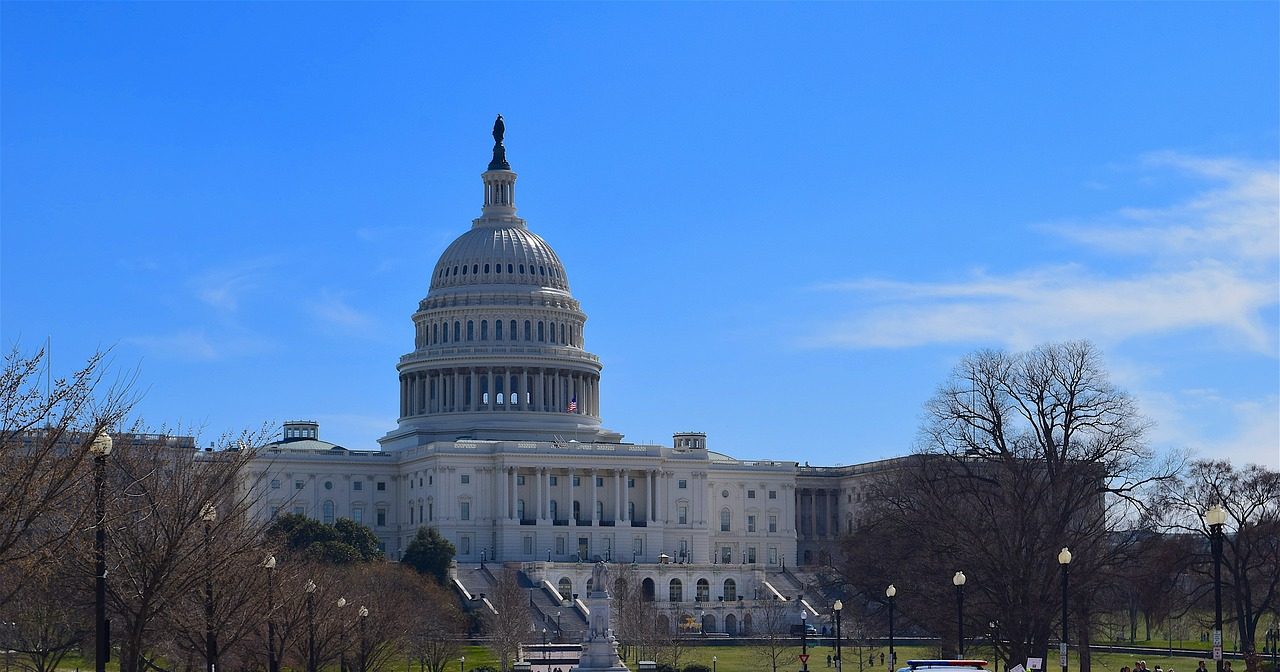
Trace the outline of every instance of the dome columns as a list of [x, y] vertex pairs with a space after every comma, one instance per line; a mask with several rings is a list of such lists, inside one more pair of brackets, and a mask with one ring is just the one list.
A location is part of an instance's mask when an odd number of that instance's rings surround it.
[[[515, 412], [562, 413], [599, 417], [599, 373], [551, 367], [497, 366], [469, 366], [422, 369], [406, 372], [401, 375], [401, 419], [443, 413], [494, 413]], [[574, 411], [568, 411], [572, 403]]]

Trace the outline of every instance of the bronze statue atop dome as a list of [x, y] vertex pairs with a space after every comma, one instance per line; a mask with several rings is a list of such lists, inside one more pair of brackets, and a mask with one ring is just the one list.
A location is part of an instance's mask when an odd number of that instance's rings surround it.
[[488, 170], [510, 170], [510, 166], [505, 157], [505, 149], [503, 142], [505, 131], [505, 125], [501, 114], [499, 114], [494, 123], [492, 134], [494, 138], [495, 142], [493, 150], [493, 157], [488, 166]]

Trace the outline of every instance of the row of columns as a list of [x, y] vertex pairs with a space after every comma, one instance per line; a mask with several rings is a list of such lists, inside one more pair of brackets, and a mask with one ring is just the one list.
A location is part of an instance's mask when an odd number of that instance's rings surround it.
[[576, 401], [575, 413], [599, 417], [599, 374], [562, 369], [489, 367], [476, 368], [435, 369], [405, 373], [401, 377], [401, 417], [410, 417], [424, 414], [506, 410], [519, 411], [568, 412], [569, 404]]
[[[551, 503], [553, 496], [550, 479], [553, 475], [567, 479], [567, 509], [556, 510], [556, 519], [569, 520], [571, 525], [577, 524], [572, 510], [573, 502], [577, 500], [576, 489], [573, 480], [575, 476], [586, 476], [589, 480], [590, 497], [587, 503], [589, 511], [580, 513], [582, 520], [597, 524], [601, 519], [595, 504], [601, 500], [597, 478], [610, 477], [613, 481], [613, 520], [619, 523], [627, 523], [636, 520], [650, 523], [658, 521], [659, 482], [657, 470], [599, 469], [567, 469], [560, 471], [552, 468], [534, 467], [527, 470], [514, 466], [506, 468], [503, 484], [499, 489], [499, 510], [508, 520], [519, 521], [517, 503], [520, 498], [519, 476], [526, 476], [526, 490], [530, 487], [527, 482], [528, 477], [534, 477], [533, 494], [534, 515], [530, 517], [528, 502], [524, 512], [525, 520], [545, 521], [552, 518]], [[637, 478], [637, 487], [643, 483], [643, 507], [637, 506], [634, 518], [628, 510], [630, 501], [628, 484], [629, 478]]]
[[801, 536], [812, 537], [834, 538], [839, 535], [839, 505], [840, 489], [796, 489], [796, 527]]

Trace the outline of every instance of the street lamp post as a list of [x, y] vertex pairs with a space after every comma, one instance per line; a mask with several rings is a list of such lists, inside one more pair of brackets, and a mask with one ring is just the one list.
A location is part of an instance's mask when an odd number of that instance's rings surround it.
[[547, 562], [551, 562], [552, 560], [551, 556], [552, 552], [550, 548], [548, 548], [547, 551]]
[[267, 570], [268, 630], [268, 649], [269, 659], [268, 672], [279, 672], [275, 651], [274, 608], [274, 571], [277, 560], [272, 554], [264, 560], [263, 567]]
[[95, 672], [105, 672], [106, 661], [109, 655], [109, 648], [106, 619], [106, 573], [105, 550], [105, 506], [104, 491], [106, 459], [112, 449], [113, 442], [109, 434], [103, 432], [94, 438], [90, 448], [94, 456], [95, 504], [95, 628], [96, 635], [95, 650]]
[[706, 635], [705, 624], [705, 610], [700, 610], [699, 622], [700, 628], [700, 633], [703, 637]]
[[841, 614], [843, 607], [842, 600], [837, 599], [833, 605], [833, 609], [835, 617], [836, 631], [836, 647], [835, 663], [836, 671], [838, 672], [842, 669], [841, 656], [842, 650], [841, 641], [842, 637], [841, 624]]
[[718, 656], [713, 655], [712, 660], [713, 665], [712, 672], [716, 672], [717, 664], [718, 660]]
[[367, 658], [366, 620], [369, 614], [369, 610], [363, 604], [358, 611], [360, 630], [360, 672], [366, 672]]
[[1068, 648], [1068, 588], [1069, 566], [1073, 556], [1067, 547], [1063, 547], [1057, 557], [1062, 570], [1062, 635], [1060, 643], [1060, 663], [1062, 670], [1066, 672], [1068, 665], [1067, 656]]
[[561, 643], [562, 628], [561, 623], [561, 618], [562, 612], [558, 610], [556, 624], [557, 622], [556, 633], [556, 642]]
[[306, 604], [308, 628], [308, 649], [307, 672], [317, 672], [316, 648], [315, 643], [315, 624], [314, 593], [317, 587], [315, 583], [309, 579], [304, 586], [304, 590], [306, 594]]
[[464, 668], [465, 660], [465, 656], [460, 656], [459, 661], [460, 666], [459, 669], [460, 672], [465, 672]]
[[957, 571], [953, 577], [953, 584], [956, 588], [957, 594], [958, 622], [958, 653], [960, 657], [964, 657], [964, 638], [963, 621], [964, 617], [963, 606], [963, 587], [966, 581], [966, 577], [962, 571]]
[[894, 646], [894, 615], [896, 588], [892, 583], [887, 588], [885, 594], [888, 602], [889, 616], [889, 669], [892, 670], [896, 667], [896, 654]]
[[801, 630], [802, 644], [802, 655], [801, 659], [802, 663], [802, 672], [808, 672], [807, 661], [807, 614], [802, 603], [801, 608], [801, 614], [802, 626]]
[[[346, 672], [348, 668], [346, 664], [346, 655], [345, 630], [339, 631], [340, 657], [339, 664], [340, 672]], [[347, 602], [344, 597], [340, 596], [337, 601], [336, 605], [340, 609], [345, 606]], [[339, 616], [338, 622], [342, 622]]]
[[212, 556], [210, 548], [212, 529], [212, 525], [218, 515], [213, 503], [205, 503], [201, 510], [200, 515], [204, 525], [205, 583], [205, 615], [206, 637], [206, 672], [216, 672], [217, 660], [217, 652], [216, 637], [214, 627], [214, 609], [212, 575]]
[[546, 643], [547, 645], [547, 631], [545, 627], [541, 628], [542, 638], [542, 650], [544, 661], [546, 660], [547, 656]]
[[1227, 511], [1220, 505], [1216, 504], [1204, 514], [1204, 519], [1210, 530], [1211, 547], [1214, 561], [1214, 583], [1215, 615], [1213, 639], [1212, 645], [1216, 668], [1216, 672], [1223, 672], [1222, 638], [1221, 564], [1223, 537], [1223, 529], [1227, 516]]

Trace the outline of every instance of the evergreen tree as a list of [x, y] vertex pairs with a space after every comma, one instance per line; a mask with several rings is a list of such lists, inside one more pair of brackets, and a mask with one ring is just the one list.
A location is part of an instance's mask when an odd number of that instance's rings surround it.
[[415, 537], [408, 546], [402, 558], [403, 563], [414, 568], [418, 573], [433, 576], [438, 583], [443, 585], [447, 577], [447, 572], [456, 552], [455, 547], [433, 527], [420, 527]]

